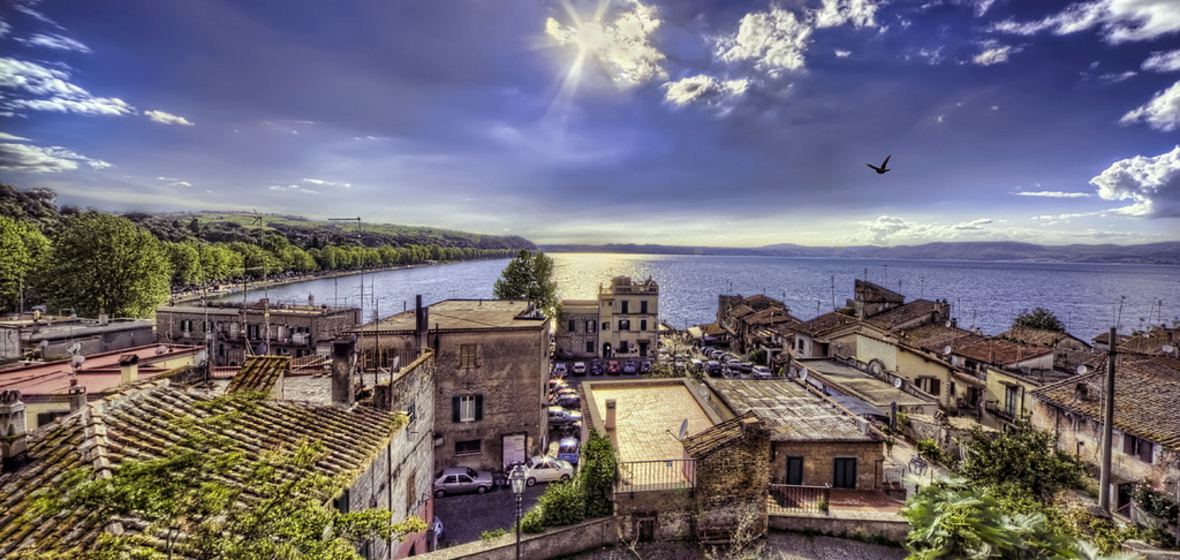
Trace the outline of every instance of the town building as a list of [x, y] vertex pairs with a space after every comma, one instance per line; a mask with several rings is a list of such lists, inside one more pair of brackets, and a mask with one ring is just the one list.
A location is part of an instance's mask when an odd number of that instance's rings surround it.
[[356, 336], [357, 364], [363, 379], [370, 372], [388, 371], [419, 358], [422, 352], [432, 351], [435, 364], [433, 408], [438, 411], [432, 425], [435, 469], [458, 466], [497, 471], [538, 453], [548, 444], [546, 383], [549, 375], [552, 323], [529, 302], [497, 300], [448, 300], [404, 312], [347, 332]]
[[1176, 357], [1180, 355], [1180, 328], [1167, 328], [1163, 326], [1157, 326], [1146, 332], [1136, 333], [1125, 340], [1119, 347], [1120, 351], [1140, 354]]
[[89, 355], [146, 345], [154, 342], [153, 321], [146, 319], [112, 319], [105, 314], [96, 319], [45, 316], [35, 313], [10, 316], [0, 321], [0, 362], [21, 360], [30, 357], [41, 360], [51, 360], [79, 353]]
[[1044, 385], [1066, 378], [1070, 374], [1053, 369], [1055, 351], [1052, 347], [1030, 346], [998, 338], [991, 338], [952, 348], [950, 354], [952, 365], [980, 376], [986, 384], [983, 413], [978, 417], [981, 424], [994, 428], [1000, 428], [1028, 418], [1032, 411], [1032, 400], [1028, 393]]
[[609, 286], [600, 286], [596, 300], [562, 300], [563, 314], [555, 324], [555, 352], [559, 358], [651, 358], [655, 356], [659, 334], [659, 285], [651, 278], [637, 283], [628, 277], [620, 276], [612, 279]]
[[809, 358], [796, 360], [793, 365], [799, 369], [792, 371], [792, 376], [800, 378], [829, 397], [837, 403], [860, 416], [870, 415], [882, 419], [889, 418], [896, 403], [896, 412], [933, 416], [939, 409], [939, 399], [910, 385], [898, 387], [857, 367], [857, 362], [835, 358]]
[[197, 302], [159, 306], [156, 315], [156, 334], [158, 342], [209, 346], [211, 359], [216, 366], [240, 366], [249, 355], [273, 355], [300, 358], [311, 356], [327, 357], [337, 334], [353, 328], [360, 324], [360, 308], [335, 306], [315, 305], [311, 298], [307, 304], [271, 303], [263, 299], [253, 302]]

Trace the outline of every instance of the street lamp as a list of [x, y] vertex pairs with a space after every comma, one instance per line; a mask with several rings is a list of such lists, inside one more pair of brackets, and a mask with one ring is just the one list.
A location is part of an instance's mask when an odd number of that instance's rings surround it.
[[910, 469], [916, 473], [917, 479], [915, 482], [915, 493], [920, 489], [920, 479], [929, 466], [928, 462], [919, 455], [914, 455], [909, 463]]
[[516, 505], [516, 559], [519, 560], [521, 556], [520, 542], [521, 534], [522, 500], [525, 484], [525, 471], [523, 465], [518, 463], [513, 469], [509, 477], [513, 494], [515, 495]]

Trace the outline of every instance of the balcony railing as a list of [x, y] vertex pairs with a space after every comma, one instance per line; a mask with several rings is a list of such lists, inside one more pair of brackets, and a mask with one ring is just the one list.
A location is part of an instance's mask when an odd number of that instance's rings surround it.
[[690, 489], [695, 486], [695, 462], [691, 459], [677, 459], [673, 460], [637, 461], [618, 462], [618, 480], [615, 486], [615, 492], [664, 491], [669, 490]]
[[771, 507], [783, 510], [827, 514], [830, 506], [831, 492], [830, 486], [813, 486], [769, 484], [769, 492], [772, 503]]
[[999, 405], [999, 403], [988, 401], [990, 402], [985, 402], [985, 410], [1000, 419], [1009, 422], [1015, 422], [1021, 419], [1017, 411]]

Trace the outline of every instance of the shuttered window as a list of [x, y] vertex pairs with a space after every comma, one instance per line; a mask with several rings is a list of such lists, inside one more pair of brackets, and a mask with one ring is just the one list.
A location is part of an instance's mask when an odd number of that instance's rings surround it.
[[481, 421], [483, 417], [482, 395], [465, 395], [452, 397], [452, 418], [454, 423]]

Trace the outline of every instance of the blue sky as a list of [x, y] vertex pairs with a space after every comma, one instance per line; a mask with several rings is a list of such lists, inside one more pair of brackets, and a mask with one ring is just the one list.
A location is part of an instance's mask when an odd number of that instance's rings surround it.
[[[110, 210], [251, 210], [447, 228], [491, 234], [518, 234], [540, 243], [623, 242], [715, 246], [909, 244], [937, 241], [1017, 240], [1050, 244], [1180, 241], [1180, 4], [1174, 0], [1010, 1], [1001, 0], [720, 2], [360, 0], [58, 2], [14, 0], [0, 8], [0, 180], [20, 188], [53, 187], [61, 203]], [[879, 175], [865, 165], [891, 156], [889, 174]]]

